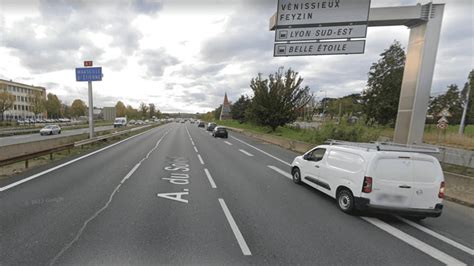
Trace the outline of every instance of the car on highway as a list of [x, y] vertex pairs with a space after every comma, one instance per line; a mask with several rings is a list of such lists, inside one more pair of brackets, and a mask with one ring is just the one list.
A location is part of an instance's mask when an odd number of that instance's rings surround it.
[[218, 127], [215, 127], [212, 133], [213, 138], [214, 137], [217, 137], [228, 138], [228, 133], [226, 128], [221, 126], [216, 126]]
[[205, 122], [201, 121], [198, 123], [198, 127], [202, 127], [205, 128], [206, 126]]
[[125, 127], [127, 124], [127, 118], [125, 117], [117, 117], [114, 122], [113, 125], [114, 128], [123, 127]]
[[401, 147], [393, 144], [352, 143], [350, 142], [332, 141], [328, 144], [317, 146], [304, 154], [295, 158], [291, 165], [292, 178], [295, 183], [304, 183], [336, 199], [338, 206], [343, 212], [352, 213], [357, 210], [363, 210], [403, 215], [416, 219], [422, 219], [428, 217], [439, 217], [442, 213], [445, 188], [443, 171], [438, 160], [429, 154], [434, 150], [422, 148]]
[[208, 122], [206, 129], [207, 131], [211, 131], [212, 132], [217, 125], [216, 123], [210, 122], [209, 124]]
[[61, 128], [57, 125], [48, 125], [44, 127], [40, 130], [40, 135], [50, 135], [61, 134]]

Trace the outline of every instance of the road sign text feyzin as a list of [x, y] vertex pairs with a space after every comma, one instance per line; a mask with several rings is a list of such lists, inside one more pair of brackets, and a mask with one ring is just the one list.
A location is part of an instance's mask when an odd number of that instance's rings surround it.
[[313, 18], [313, 12], [303, 12], [306, 11], [318, 9], [326, 9], [339, 8], [339, 4], [340, 0], [334, 0], [332, 1], [316, 1], [308, 3], [291, 3], [291, 2], [284, 4], [282, 3], [280, 7], [282, 11], [299, 10], [303, 11], [301, 13], [281, 14], [279, 19], [280, 21], [287, 20], [305, 20]]

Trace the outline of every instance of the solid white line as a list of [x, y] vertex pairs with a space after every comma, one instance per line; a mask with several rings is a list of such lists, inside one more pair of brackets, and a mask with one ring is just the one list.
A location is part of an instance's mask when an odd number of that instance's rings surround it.
[[198, 158], [200, 162], [200, 163], [204, 165], [204, 162], [201, 156], [199, 155], [201, 154], [197, 154]]
[[230, 136], [234, 139], [241, 142], [242, 143], [247, 145], [268, 156], [289, 166], [291, 166], [291, 164], [268, 153], [248, 143], [233, 136]]
[[215, 183], [213, 179], [208, 170], [208, 169], [205, 168], [204, 170], [208, 179], [210, 183], [212, 188], [217, 188]]
[[388, 224], [378, 219], [370, 217], [361, 217], [361, 218], [374, 225], [380, 229], [390, 234], [408, 244], [423, 252], [440, 261], [448, 265], [466, 265], [466, 264], [433, 247], [423, 242]]
[[474, 250], [461, 244], [450, 239], [440, 234], [429, 229], [414, 222], [401, 217], [396, 216], [398, 217], [397, 218], [410, 225], [434, 237], [439, 239], [444, 242], [453, 246], [471, 255], [474, 255]]
[[252, 156], [254, 155], [242, 149], [239, 149], [239, 151], [247, 155], [248, 156]]
[[224, 141], [224, 143], [226, 143], [228, 145], [233, 145], [233, 144], [227, 141]]
[[150, 130], [143, 132], [120, 141], [100, 149], [87, 154], [62, 164], [46, 170], [26, 178], [10, 184], [6, 186], [0, 188], [0, 192], [5, 191], [9, 189], [17, 186], [21, 184], [29, 181], [46, 174], [51, 172], [83, 159], [103, 151], [120, 144], [131, 139], [139, 136], [148, 132]]
[[197, 154], [198, 152], [198, 151], [196, 147], [194, 145], [194, 149]]
[[273, 170], [290, 179], [293, 179], [291, 174], [290, 174], [287, 172], [276, 167], [271, 165], [268, 165], [266, 166]]
[[230, 226], [244, 255], [247, 256], [252, 255], [246, 242], [230, 212], [226, 205], [224, 200], [222, 198], [218, 198], [219, 202], [222, 208]]

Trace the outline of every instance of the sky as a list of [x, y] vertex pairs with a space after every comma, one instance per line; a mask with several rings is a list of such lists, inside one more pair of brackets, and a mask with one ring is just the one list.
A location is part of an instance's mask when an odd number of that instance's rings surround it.
[[[279, 67], [291, 68], [299, 73], [316, 97], [339, 97], [349, 94], [362, 92], [366, 85], [370, 66], [380, 58], [380, 54], [396, 40], [406, 48], [410, 30], [404, 26], [382, 27], [369, 27], [367, 34], [365, 53], [360, 55], [339, 55], [273, 58], [274, 32], [269, 30], [269, 18], [276, 12], [277, 0], [101, 0], [0, 0], [0, 78], [43, 87], [69, 105], [75, 98], [87, 102], [87, 82], [76, 82], [74, 68], [83, 66], [83, 60], [94, 60], [94, 66], [102, 66], [104, 76], [102, 81], [93, 83], [94, 107], [114, 106], [118, 100], [137, 108], [141, 102], [154, 104], [163, 112], [207, 112], [219, 106], [226, 91], [230, 101], [236, 101], [241, 94], [252, 95], [249, 81], [260, 73], [266, 76], [277, 71]], [[446, 0], [434, 2], [446, 4], [431, 92], [435, 96], [445, 91], [447, 86], [454, 83], [462, 87], [466, 81], [470, 70], [474, 68], [474, 8], [472, 0]], [[371, 7], [414, 5], [422, 0], [371, 0]]]

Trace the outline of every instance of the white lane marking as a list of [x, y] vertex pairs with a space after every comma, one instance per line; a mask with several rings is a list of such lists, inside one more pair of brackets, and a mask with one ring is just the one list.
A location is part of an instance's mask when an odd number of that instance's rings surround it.
[[232, 146], [230, 145], [234, 145], [233, 144], [227, 141], [224, 141], [224, 143], [227, 143], [225, 144]]
[[5, 191], [9, 189], [19, 185], [51, 172], [83, 159], [103, 151], [120, 144], [133, 138], [137, 137], [150, 131], [151, 129], [146, 131], [130, 137], [100, 149], [92, 152], [85, 155], [72, 160], [44, 171], [23, 179], [0, 188], [0, 192]]
[[290, 179], [292, 179], [292, 175], [287, 172], [283, 170], [281, 170], [281, 169], [271, 165], [268, 165], [266, 166], [273, 170]]
[[378, 219], [370, 217], [361, 217], [361, 218], [374, 225], [380, 229], [388, 233], [406, 243], [421, 251], [434, 258], [448, 265], [466, 265], [466, 264], [431, 246], [398, 229]]
[[204, 170], [208, 179], [210, 183], [212, 188], [217, 188], [215, 183], [207, 168], [204, 169]]
[[204, 162], [201, 156], [199, 155], [201, 154], [197, 154], [198, 158], [200, 162], [200, 163], [204, 165]]
[[128, 174], [124, 177], [120, 183], [122, 184], [136, 171], [141, 164], [142, 163], [137, 163]]
[[474, 250], [461, 244], [450, 239], [442, 235], [414, 222], [401, 217], [396, 216], [398, 217], [397, 218], [406, 223], [434, 237], [439, 239], [444, 242], [453, 246], [471, 255], [474, 255]]
[[268, 156], [289, 166], [291, 166], [291, 164], [268, 153], [248, 143], [233, 136], [230, 136], [234, 139], [255, 149], [255, 150], [259, 151], [264, 154]]
[[[97, 211], [89, 218], [84, 222], [82, 226], [71, 241], [63, 247], [59, 253], [57, 253], [55, 257], [51, 260], [50, 265], [52, 265], [77, 241], [78, 241], [83, 232], [89, 223], [105, 210], [106, 210], [112, 201], [114, 196], [119, 190], [122, 185], [138, 168], [141, 164], [147, 157], [144, 157], [140, 162], [135, 165], [115, 188], [109, 197], [109, 199], [102, 208]], [[151, 150], [155, 150], [163, 138], [167, 135], [169, 131], [161, 137], [157, 143]]]
[[248, 156], [252, 156], [254, 155], [242, 149], [239, 149], [239, 151], [247, 155]]
[[246, 256], [252, 255], [250, 250], [245, 240], [230, 212], [226, 205], [224, 200], [222, 198], [218, 198], [219, 202], [222, 208], [230, 226], [235, 236], [243, 254]]
[[198, 152], [198, 151], [196, 147], [194, 145], [194, 149], [197, 154]]
[[192, 145], [195, 146], [195, 143], [191, 140]]

